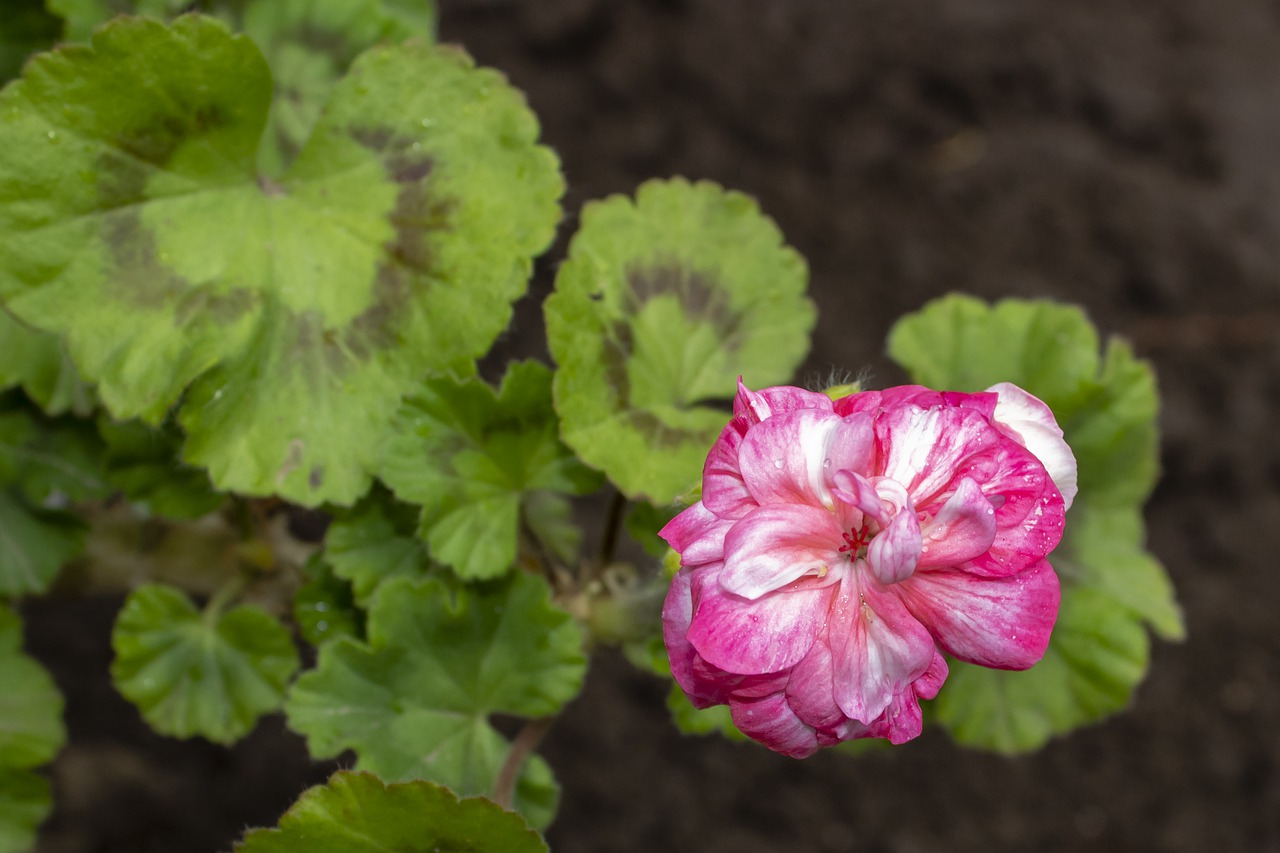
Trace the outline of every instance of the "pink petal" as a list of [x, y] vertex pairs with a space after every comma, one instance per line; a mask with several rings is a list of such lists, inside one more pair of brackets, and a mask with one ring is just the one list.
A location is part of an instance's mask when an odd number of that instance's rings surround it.
[[830, 729], [839, 725], [847, 718], [835, 701], [834, 694], [833, 657], [826, 638], [821, 636], [813, 645], [804, 658], [792, 668], [786, 690], [788, 704], [802, 721], [818, 729]]
[[1078, 489], [1076, 460], [1050, 408], [1039, 399], [1012, 383], [998, 383], [987, 390], [998, 394], [998, 402], [995, 408], [993, 419], [999, 426], [1005, 427], [1009, 433], [1039, 459], [1046, 469], [1063, 498], [1065, 507], [1070, 508]]
[[995, 538], [997, 528], [995, 509], [978, 484], [970, 477], [961, 478], [958, 488], [936, 514], [921, 527], [922, 543], [919, 567], [952, 566], [977, 558], [989, 550]]
[[752, 426], [772, 416], [801, 409], [816, 409], [832, 412], [832, 401], [826, 395], [791, 386], [776, 386], [754, 391], [749, 390], [739, 376], [738, 389], [733, 405], [734, 416], [744, 416]]
[[714, 683], [699, 678], [695, 670], [698, 655], [686, 636], [692, 616], [692, 601], [690, 589], [690, 570], [682, 569], [673, 578], [664, 603], [663, 614], [663, 634], [673, 677], [696, 707], [703, 708], [728, 701], [725, 692]]
[[1041, 659], [1048, 644], [1059, 607], [1060, 593], [1058, 578], [1047, 561], [1042, 560], [1026, 572], [1013, 577], [999, 578], [982, 577], [957, 569], [942, 569], [918, 572], [907, 581], [894, 587], [912, 614], [930, 630], [944, 650], [962, 660], [998, 669], [1026, 669]]
[[758, 505], [750, 493], [743, 479], [739, 462], [739, 449], [748, 426], [744, 417], [736, 416], [722, 431], [708, 454], [703, 470], [701, 501], [713, 512], [722, 518], [731, 519], [740, 518]]
[[1001, 436], [1002, 447], [996, 456], [997, 470], [982, 486], [983, 492], [997, 507], [995, 515], [996, 534], [988, 552], [970, 561], [965, 567], [973, 572], [991, 577], [1004, 577], [1018, 574], [1048, 555], [1060, 543], [1065, 523], [1065, 506], [1060, 495], [1040, 463], [1029, 451], [1011, 439]]
[[971, 409], [943, 407], [925, 409], [909, 404], [882, 413], [876, 420], [876, 431], [883, 457], [881, 474], [904, 485], [918, 506], [924, 506], [958, 476], [968, 474], [983, 483], [985, 477], [970, 470], [976, 464], [989, 466], [990, 462], [984, 458], [999, 448], [1000, 435], [980, 413]]
[[739, 460], [744, 480], [753, 498], [762, 506], [777, 503], [800, 503], [833, 508], [835, 503], [830, 491], [830, 478], [841, 469], [867, 470], [874, 451], [874, 438], [870, 420], [865, 414], [843, 419], [828, 411], [805, 409], [777, 415], [753, 427], [745, 437], [739, 450]]
[[734, 523], [730, 520], [722, 519], [710, 512], [700, 500], [685, 509], [663, 527], [658, 533], [681, 557], [682, 566], [693, 566], [722, 559], [725, 536]]
[[771, 593], [753, 601], [723, 590], [720, 579], [720, 570], [712, 564], [701, 568], [691, 575], [692, 619], [686, 637], [701, 656], [712, 665], [730, 673], [743, 674], [774, 673], [791, 667], [807, 653], [826, 618], [833, 592], [831, 587], [790, 588]]
[[813, 729], [798, 718], [788, 705], [782, 694], [775, 694], [765, 698], [747, 702], [734, 701], [730, 703], [731, 714], [734, 724], [745, 734], [775, 751], [794, 758], [805, 758], [819, 750], [821, 745]]
[[850, 718], [868, 725], [881, 715], [894, 699], [928, 670], [935, 653], [934, 639], [893, 594], [886, 593], [875, 581], [852, 574], [842, 585], [830, 609], [829, 634], [833, 658], [834, 697], [838, 706]]
[[898, 583], [910, 577], [915, 570], [921, 553], [921, 531], [914, 511], [904, 511], [898, 513], [888, 527], [872, 539], [866, 558], [871, 571], [880, 582], [886, 585]]
[[720, 573], [721, 584], [727, 591], [749, 599], [757, 599], [808, 574], [824, 577], [833, 566], [845, 562], [838, 550], [842, 531], [832, 514], [821, 508], [802, 504], [776, 504], [758, 508], [733, 525], [724, 541], [725, 570]]

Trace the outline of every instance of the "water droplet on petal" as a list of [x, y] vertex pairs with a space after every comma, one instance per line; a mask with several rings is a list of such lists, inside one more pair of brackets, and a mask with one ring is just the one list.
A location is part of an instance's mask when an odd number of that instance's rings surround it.
[[823, 469], [829, 469], [832, 463], [830, 458], [824, 459], [823, 464]]
[[774, 459], [774, 467], [780, 470], [784, 467], [784, 461], [781, 459]]

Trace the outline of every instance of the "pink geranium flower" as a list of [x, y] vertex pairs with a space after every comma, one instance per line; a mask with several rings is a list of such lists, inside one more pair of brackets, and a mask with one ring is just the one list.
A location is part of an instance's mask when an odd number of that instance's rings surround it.
[[698, 708], [728, 703], [738, 729], [775, 750], [799, 758], [848, 738], [883, 737], [900, 744], [921, 731], [920, 699], [934, 698], [948, 674], [944, 652], [964, 661], [1001, 669], [1027, 669], [1044, 655], [1061, 599], [1058, 580], [1046, 558], [1062, 537], [1065, 511], [1075, 493], [1075, 461], [1047, 405], [1012, 384], [1000, 384], [982, 393], [938, 392], [914, 385], [857, 393], [837, 400], [790, 386], [751, 392], [740, 381], [733, 417], [711, 449], [704, 468], [701, 500], [683, 511], [660, 532], [682, 558], [664, 607], [664, 632], [674, 677]]

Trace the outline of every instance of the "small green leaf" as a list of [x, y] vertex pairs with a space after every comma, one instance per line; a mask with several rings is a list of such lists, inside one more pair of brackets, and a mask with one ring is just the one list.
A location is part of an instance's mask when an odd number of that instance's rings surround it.
[[51, 761], [66, 741], [66, 732], [62, 719], [63, 699], [48, 672], [37, 662], [22, 652], [22, 630], [20, 618], [7, 608], [0, 606], [0, 683], [4, 686], [0, 693], [0, 768], [33, 768]]
[[16, 487], [32, 506], [49, 506], [100, 499], [111, 493], [105, 478], [102, 464], [103, 448], [101, 440], [91, 424], [74, 417], [48, 418], [22, 402], [0, 400], [0, 484]]
[[1008, 380], [1043, 399], [1053, 410], [1078, 461], [1079, 492], [1067, 516], [1064, 538], [1049, 559], [1062, 581], [1062, 605], [1046, 658], [1027, 672], [1000, 672], [955, 662], [947, 683], [933, 705], [935, 715], [961, 743], [1008, 752], [1034, 750], [1049, 738], [1122, 709], [1145, 673], [1149, 651], [1144, 622], [1164, 639], [1180, 639], [1186, 634], [1171, 582], [1159, 563], [1145, 548], [1141, 505], [1153, 486], [1158, 469], [1157, 392], [1149, 365], [1135, 359], [1126, 343], [1112, 340], [1100, 360], [1097, 334], [1079, 309], [1050, 303], [1009, 300], [990, 306], [970, 297], [949, 296], [900, 321], [890, 335], [890, 352], [921, 384], [972, 392]]
[[58, 336], [28, 328], [14, 319], [0, 305], [0, 391], [19, 386], [50, 415], [71, 412], [85, 416], [95, 408], [96, 401], [91, 388], [80, 379]]
[[92, 46], [67, 46], [31, 61], [21, 79], [0, 92], [0, 145], [15, 154], [0, 161], [0, 296], [14, 316], [36, 328], [62, 334], [72, 359], [114, 417], [158, 423], [179, 403], [178, 421], [187, 434], [184, 458], [207, 468], [217, 488], [253, 495], [279, 494], [300, 504], [350, 504], [368, 489], [380, 436], [396, 406], [428, 370], [468, 370], [508, 323], [512, 303], [526, 289], [533, 258], [553, 237], [562, 182], [554, 154], [536, 143], [538, 124], [520, 96], [496, 71], [477, 69], [462, 51], [413, 42], [364, 52], [337, 86], [302, 151], [279, 180], [260, 175], [255, 162], [272, 97], [272, 75], [254, 43], [208, 18], [184, 15], [169, 28], [148, 19], [116, 19], [94, 32]]
[[159, 733], [184, 738], [200, 735], [214, 742], [229, 744], [249, 733], [261, 715], [279, 708], [287, 682], [298, 667], [297, 653], [286, 629], [262, 609], [246, 605], [223, 612], [198, 612], [186, 595], [175, 588], [152, 584], [139, 587], [127, 598], [113, 629], [112, 643], [116, 656], [111, 672], [118, 691], [137, 706], [150, 725]]
[[43, 593], [50, 585], [63, 565], [82, 551], [86, 529], [84, 524], [68, 513], [32, 508], [13, 490], [0, 487], [0, 596], [16, 596]]
[[325, 786], [309, 788], [281, 819], [278, 829], [252, 830], [235, 849], [236, 853], [436, 853], [447, 851], [475, 853], [547, 853], [546, 843], [515, 814], [504, 810], [495, 803], [479, 798], [458, 799], [449, 789], [428, 782], [417, 781], [387, 785], [371, 774], [338, 771]]
[[25, 853], [34, 849], [36, 841], [36, 829], [52, 810], [52, 801], [49, 783], [41, 776], [29, 770], [12, 768], [0, 766], [0, 853]]
[[[523, 499], [530, 492], [584, 494], [600, 487], [600, 477], [577, 461], [559, 440], [557, 421], [551, 403], [551, 371], [537, 362], [512, 363], [498, 391], [476, 377], [460, 381], [446, 378], [427, 380], [417, 395], [405, 402], [395, 422], [382, 463], [381, 476], [402, 500], [422, 505], [422, 530], [432, 556], [454, 568], [463, 579], [489, 579], [508, 572], [515, 563]], [[547, 507], [542, 506], [542, 518], [547, 521]], [[552, 510], [550, 516], [568, 514]]]
[[140, 421], [116, 422], [105, 416], [98, 418], [98, 429], [107, 446], [105, 458], [106, 476], [111, 485], [123, 492], [128, 499], [153, 514], [173, 519], [193, 519], [212, 512], [225, 503], [226, 497], [214, 490], [205, 471], [182, 463], [179, 458], [182, 436], [172, 422], [153, 428]]
[[335, 576], [330, 566], [319, 555], [311, 557], [306, 566], [307, 582], [295, 593], [294, 614], [303, 638], [316, 646], [340, 636], [363, 637], [363, 615], [355, 605], [351, 584]]
[[600, 469], [629, 497], [667, 504], [696, 484], [707, 449], [727, 421], [725, 411], [706, 404], [732, 399], [738, 375], [757, 388], [786, 380], [807, 351], [816, 312], [804, 295], [807, 273], [803, 258], [783, 244], [780, 232], [749, 197], [705, 182], [694, 184], [678, 180], [648, 182], [639, 188], [635, 201], [620, 195], [588, 204], [545, 309], [550, 349], [558, 365], [553, 391], [565, 441], [587, 463]]
[[352, 585], [356, 603], [365, 606], [380, 583], [395, 577], [424, 578], [432, 566], [422, 542], [416, 535], [419, 512], [413, 507], [398, 501], [381, 489], [376, 488], [352, 509], [339, 512], [326, 534], [324, 557], [337, 577], [349, 581]]
[[[455, 588], [436, 578], [415, 582], [403, 577], [385, 582], [373, 598], [367, 619], [368, 644], [344, 637], [321, 646], [317, 668], [302, 675], [292, 687], [286, 709], [290, 726], [306, 736], [312, 755], [325, 758], [353, 748], [358, 755], [356, 767], [394, 781], [422, 778], [446, 785], [460, 795], [490, 794], [509, 745], [488, 721], [491, 714], [539, 717], [554, 714], [580, 690], [585, 668], [582, 631], [567, 614], [550, 604], [547, 582], [519, 572], [500, 582]], [[545, 763], [535, 757], [526, 763], [516, 789], [516, 807], [534, 826], [544, 827], [555, 813], [555, 784]]]

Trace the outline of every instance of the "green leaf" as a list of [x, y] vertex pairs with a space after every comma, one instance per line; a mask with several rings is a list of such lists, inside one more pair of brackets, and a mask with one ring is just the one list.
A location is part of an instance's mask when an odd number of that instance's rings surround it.
[[0, 144], [15, 154], [0, 163], [0, 295], [13, 315], [37, 328], [64, 334], [70, 356], [115, 418], [158, 422], [179, 402], [187, 460], [207, 467], [217, 488], [255, 495], [276, 493], [301, 504], [349, 504], [367, 490], [381, 432], [401, 398], [430, 370], [468, 370], [510, 320], [511, 302], [525, 291], [533, 258], [552, 238], [562, 185], [555, 156], [536, 143], [537, 123], [521, 96], [495, 71], [476, 68], [463, 52], [414, 42], [366, 51], [337, 86], [304, 149], [279, 181], [260, 176], [254, 163], [271, 100], [272, 81], [264, 59], [250, 40], [205, 17], [185, 16], [168, 28], [146, 19], [117, 19], [95, 32], [92, 47], [68, 46], [32, 61], [22, 78], [0, 93]]
[[970, 297], [949, 296], [900, 321], [890, 335], [890, 354], [907, 368], [915, 381], [935, 387], [974, 392], [1000, 381], [1012, 381], [1044, 400], [1053, 410], [1079, 465], [1079, 492], [1067, 517], [1064, 539], [1049, 558], [1062, 582], [1062, 606], [1046, 658], [1027, 672], [1000, 672], [955, 662], [946, 686], [932, 705], [936, 716], [961, 743], [1008, 752], [1034, 750], [1051, 737], [1123, 709], [1146, 670], [1149, 645], [1143, 622], [1164, 639], [1180, 639], [1186, 634], [1171, 582], [1157, 560], [1145, 548], [1141, 505], [1153, 486], [1158, 469], [1157, 392], [1149, 365], [1135, 359], [1126, 343], [1113, 340], [1099, 359], [1097, 334], [1079, 309], [1050, 303], [1009, 300], [990, 306]]
[[394, 423], [381, 466], [381, 477], [402, 500], [422, 505], [422, 531], [433, 557], [454, 568], [463, 579], [489, 579], [508, 572], [515, 563], [523, 497], [530, 492], [584, 494], [600, 487], [600, 477], [577, 461], [559, 440], [557, 421], [551, 403], [551, 371], [537, 362], [512, 363], [498, 392], [481, 379], [428, 379], [414, 397], [406, 401]]
[[324, 557], [337, 577], [351, 582], [356, 603], [365, 606], [380, 583], [395, 577], [422, 578], [433, 568], [423, 543], [415, 534], [419, 512], [414, 507], [401, 503], [384, 491], [376, 488], [351, 510], [339, 512], [326, 534]]
[[182, 437], [175, 425], [169, 423], [153, 428], [140, 421], [117, 422], [103, 416], [98, 418], [98, 429], [107, 447], [105, 457], [106, 476], [111, 485], [123, 492], [130, 501], [140, 505], [149, 513], [176, 519], [194, 519], [214, 511], [225, 502], [226, 496], [214, 490], [205, 471], [182, 463], [179, 458]]
[[3, 24], [0, 28], [0, 86], [19, 73], [23, 64], [32, 53], [48, 49], [60, 34], [61, 22], [45, 9], [42, 0], [6, 0]]
[[[509, 745], [488, 721], [493, 713], [537, 718], [554, 714], [580, 690], [585, 668], [582, 631], [567, 614], [550, 604], [548, 585], [538, 577], [517, 573], [500, 582], [454, 588], [436, 578], [415, 582], [403, 577], [385, 582], [374, 597], [368, 613], [368, 644], [344, 637], [321, 646], [317, 668], [302, 675], [292, 687], [286, 709], [290, 726], [306, 736], [312, 755], [325, 758], [353, 748], [358, 755], [356, 767], [395, 781], [421, 778], [444, 784], [461, 795], [491, 794]], [[546, 826], [554, 812], [557, 790], [546, 763], [535, 757], [525, 764], [516, 789], [516, 807], [534, 826]]]
[[355, 604], [351, 584], [335, 576], [331, 567], [319, 555], [311, 557], [306, 566], [307, 581], [296, 593], [294, 605], [294, 615], [303, 639], [316, 646], [340, 636], [363, 637], [363, 615]]
[[228, 745], [251, 731], [259, 716], [279, 708], [286, 685], [298, 666], [297, 654], [287, 630], [261, 608], [245, 605], [223, 612], [198, 612], [186, 595], [174, 588], [155, 584], [140, 586], [126, 600], [113, 629], [112, 642], [116, 657], [111, 670], [117, 690], [140, 709], [147, 722], [159, 733], [184, 738], [198, 735]]
[[78, 502], [100, 499], [111, 493], [105, 478], [102, 464], [103, 450], [102, 442], [92, 424], [74, 417], [48, 418], [21, 404], [11, 407], [0, 401], [0, 484], [15, 486], [30, 505], [37, 506], [62, 505], [69, 501]]
[[565, 442], [587, 463], [602, 470], [628, 497], [666, 504], [696, 484], [707, 450], [728, 418], [723, 410], [705, 404], [732, 399], [740, 373], [753, 388], [785, 381], [807, 351], [816, 312], [804, 295], [807, 273], [803, 258], [782, 243], [782, 234], [749, 197], [705, 182], [694, 184], [678, 179], [645, 183], [634, 200], [619, 195], [588, 204], [545, 309], [550, 349], [557, 363], [554, 391]]
[[62, 721], [63, 699], [48, 672], [38, 662], [22, 653], [22, 627], [19, 617], [7, 608], [0, 606], [0, 683], [5, 687], [0, 693], [0, 768], [33, 768], [51, 761], [66, 741], [66, 731]]
[[86, 528], [79, 520], [66, 513], [32, 508], [13, 490], [0, 487], [0, 596], [15, 596], [44, 593], [63, 565], [82, 551]]
[[16, 321], [0, 305], [0, 390], [19, 386], [49, 414], [61, 414], [69, 411], [82, 415], [90, 413], [96, 404], [92, 389], [80, 379], [58, 336], [34, 330]]
[[993, 305], [972, 297], [954, 294], [929, 303], [920, 311], [902, 318], [889, 333], [888, 353], [909, 371], [914, 381], [932, 388], [974, 392], [1001, 381], [1012, 382], [1041, 398], [1058, 414], [1072, 407], [1098, 375], [1098, 335], [1080, 308], [1043, 301], [1004, 300]]
[[53, 808], [49, 783], [41, 776], [29, 770], [11, 768], [0, 766], [0, 853], [25, 853], [35, 848], [36, 829]]
[[546, 843], [515, 814], [504, 810], [495, 803], [477, 797], [460, 800], [446, 788], [423, 781], [387, 785], [371, 774], [340, 771], [324, 786], [309, 788], [281, 819], [279, 829], [253, 830], [236, 848], [236, 853], [398, 853], [438, 853], [442, 851], [467, 851], [471, 853], [547, 853]]
[[243, 14], [243, 31], [254, 40], [268, 60], [274, 82], [274, 95], [258, 159], [259, 166], [266, 175], [279, 176], [302, 149], [337, 81], [361, 52], [381, 42], [402, 40], [419, 33], [388, 10], [382, 0], [251, 0]]
[[192, 6], [202, 10], [211, 5], [225, 5], [187, 0], [46, 0], [47, 8], [64, 19], [63, 39], [69, 41], [88, 41], [96, 28], [117, 15], [136, 15], [168, 20]]

